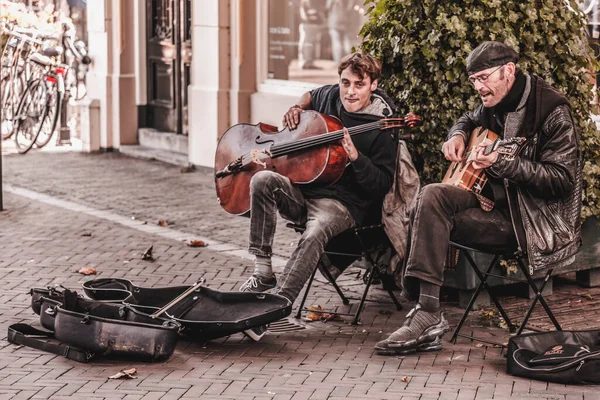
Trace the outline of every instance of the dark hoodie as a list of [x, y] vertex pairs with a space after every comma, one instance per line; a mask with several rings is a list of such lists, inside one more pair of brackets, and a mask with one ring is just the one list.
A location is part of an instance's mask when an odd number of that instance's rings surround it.
[[[301, 186], [302, 191], [306, 198], [334, 198], [346, 206], [353, 217], [357, 226], [362, 225], [365, 215], [372, 205], [380, 202], [391, 187], [394, 174], [396, 157], [396, 143], [391, 136], [391, 132], [377, 129], [353, 136], [352, 140], [359, 153], [357, 160], [348, 164], [341, 178], [333, 184], [326, 187]], [[387, 106], [383, 111], [383, 115], [364, 114], [347, 112], [344, 108], [341, 101], [338, 84], [322, 86], [311, 91], [311, 108], [323, 114], [335, 116], [341, 120], [344, 127], [349, 128], [378, 120], [387, 116], [391, 116], [395, 109], [394, 104], [384, 92], [378, 89], [373, 93], [382, 99]]]

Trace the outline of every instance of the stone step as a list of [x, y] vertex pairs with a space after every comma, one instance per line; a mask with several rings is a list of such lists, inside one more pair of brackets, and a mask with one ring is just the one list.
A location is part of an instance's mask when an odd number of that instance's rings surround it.
[[170, 164], [181, 166], [188, 166], [189, 164], [188, 155], [181, 153], [138, 145], [121, 145], [119, 151], [123, 154], [138, 158], [150, 160], [155, 160]]

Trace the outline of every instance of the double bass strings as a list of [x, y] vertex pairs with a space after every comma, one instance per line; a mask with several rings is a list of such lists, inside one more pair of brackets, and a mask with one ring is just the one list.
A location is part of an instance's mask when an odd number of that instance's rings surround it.
[[[335, 131], [286, 143], [274, 145], [269, 149], [266, 149], [271, 158], [274, 158], [286, 155], [295, 151], [303, 150], [314, 146], [323, 145], [343, 138], [343, 129]], [[377, 128], [381, 128], [384, 124], [380, 121], [373, 122], [354, 127], [348, 129], [350, 136], [360, 134]], [[241, 156], [241, 163], [240, 168], [250, 164], [254, 161], [250, 153], [246, 153]]]
[[[290, 142], [272, 146], [270, 150], [271, 156], [274, 158], [282, 156], [295, 151], [299, 151], [305, 149], [315, 146], [326, 144], [333, 141], [342, 139], [344, 131], [341, 130], [331, 132]], [[378, 121], [347, 129], [351, 136], [366, 132], [382, 126], [382, 122]]]

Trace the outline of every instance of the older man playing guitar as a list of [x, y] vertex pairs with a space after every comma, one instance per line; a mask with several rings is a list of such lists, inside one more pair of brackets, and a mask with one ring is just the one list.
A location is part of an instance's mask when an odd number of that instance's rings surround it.
[[[454, 163], [449, 174], [456, 173], [453, 168], [464, 169], [466, 163], [474, 170], [484, 170], [488, 180], [484, 188], [481, 184], [467, 189], [451, 184], [433, 184], [423, 187], [411, 216], [409, 253], [405, 267], [403, 288], [408, 296], [418, 301], [416, 307], [410, 311], [403, 326], [375, 346], [377, 353], [394, 354], [441, 348], [441, 336], [450, 329], [448, 323], [440, 312], [439, 294], [443, 279], [444, 262], [450, 240], [469, 247], [502, 248], [510, 247], [527, 256], [531, 268], [561, 267], [571, 262], [579, 246], [581, 195], [581, 150], [569, 102], [564, 96], [537, 76], [523, 73], [516, 66], [519, 53], [501, 42], [484, 42], [471, 52], [467, 60], [467, 70], [470, 81], [483, 103], [476, 109], [463, 115], [450, 130], [442, 149], [446, 159]], [[517, 153], [504, 158], [497, 149], [488, 149], [489, 140], [465, 151], [467, 143], [473, 143], [473, 136], [491, 132], [506, 140], [516, 139], [512, 144], [524, 142]]]

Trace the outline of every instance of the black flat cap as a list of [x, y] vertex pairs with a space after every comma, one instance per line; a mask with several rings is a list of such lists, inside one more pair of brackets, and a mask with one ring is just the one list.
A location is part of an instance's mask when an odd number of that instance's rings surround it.
[[486, 69], [503, 65], [509, 62], [516, 63], [520, 57], [514, 49], [503, 43], [495, 41], [487, 41], [482, 43], [471, 52], [467, 58], [467, 71], [468, 75], [471, 75]]

